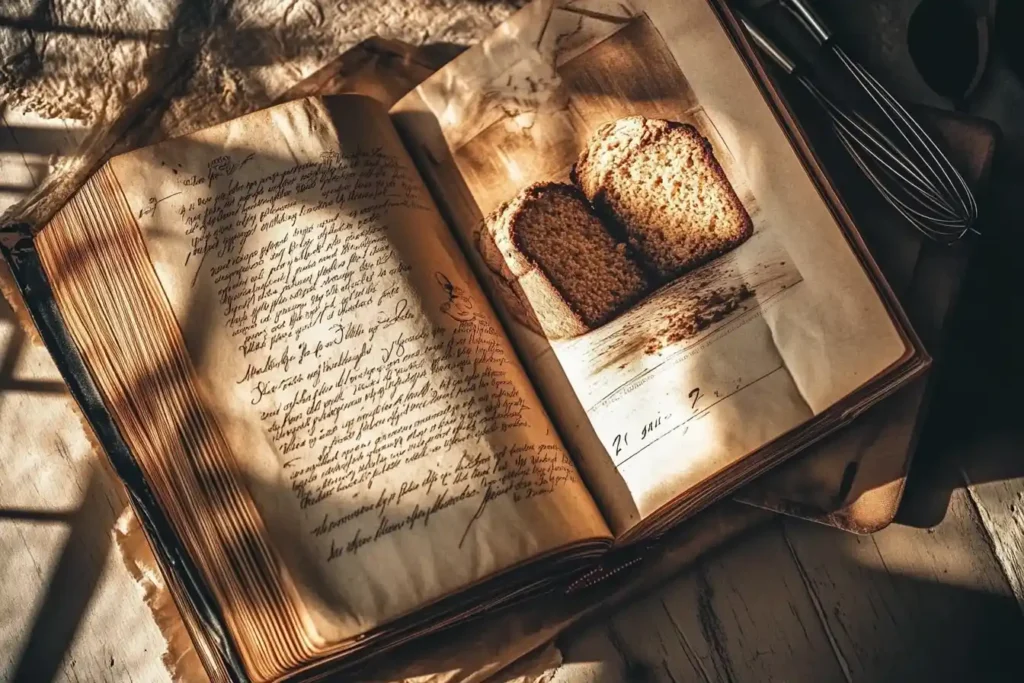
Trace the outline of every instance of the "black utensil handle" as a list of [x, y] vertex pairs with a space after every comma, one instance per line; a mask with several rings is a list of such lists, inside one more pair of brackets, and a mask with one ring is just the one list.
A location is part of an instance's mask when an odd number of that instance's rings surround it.
[[796, 63], [747, 18], [739, 13], [735, 13], [754, 43], [758, 47], [787, 73], [792, 75], [797, 72], [797, 67]]
[[832, 31], [810, 4], [809, 0], [782, 0], [783, 4], [811, 34], [820, 45], [826, 45], [832, 38]]

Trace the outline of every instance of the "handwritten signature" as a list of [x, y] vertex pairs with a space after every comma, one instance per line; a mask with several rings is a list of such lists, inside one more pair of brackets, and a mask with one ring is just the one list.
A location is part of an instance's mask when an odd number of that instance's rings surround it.
[[183, 186], [190, 187], [208, 185], [212, 187], [214, 180], [221, 177], [229, 177], [255, 159], [255, 153], [250, 152], [240, 160], [236, 161], [227, 155], [221, 155], [211, 160], [207, 165], [207, 171], [205, 175], [199, 175], [193, 174], [182, 182]]
[[251, 152], [237, 162], [227, 155], [222, 155], [215, 158], [208, 163], [208, 177], [211, 184], [217, 178], [223, 176], [230, 176], [252, 161], [255, 157], [255, 153]]
[[142, 218], [146, 216], [150, 216], [155, 214], [158, 206], [163, 202], [183, 193], [179, 191], [159, 199], [152, 197], [148, 198], [147, 206], [139, 210], [138, 218]]

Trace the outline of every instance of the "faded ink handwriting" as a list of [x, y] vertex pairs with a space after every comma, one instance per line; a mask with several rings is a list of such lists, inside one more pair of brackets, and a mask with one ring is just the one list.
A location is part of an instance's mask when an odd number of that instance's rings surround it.
[[489, 508], [546, 495], [577, 478], [568, 455], [553, 436], [545, 445], [527, 440], [531, 411], [519, 389], [514, 357], [498, 328], [483, 315], [465, 283], [454, 275], [406, 261], [396, 231], [411, 224], [419, 231], [425, 213], [434, 211], [414, 170], [380, 147], [330, 154], [263, 173], [237, 172], [247, 161], [215, 160], [210, 165], [216, 191], [184, 202], [179, 212], [190, 247], [184, 265], [201, 275], [216, 297], [223, 329], [236, 346], [239, 363], [234, 385], [256, 413], [279, 458], [287, 486], [326, 562], [358, 553], [382, 540], [438, 523], [445, 517], [458, 521], [453, 543], [463, 544]]

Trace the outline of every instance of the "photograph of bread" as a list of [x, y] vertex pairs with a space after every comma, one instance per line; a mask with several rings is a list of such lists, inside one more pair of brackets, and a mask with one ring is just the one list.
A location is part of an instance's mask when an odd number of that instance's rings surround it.
[[[650, 20], [642, 13], [587, 43], [575, 25], [551, 39], [554, 46], [573, 40], [573, 49], [550, 58], [554, 65], [544, 82], [524, 81], [516, 67], [499, 75], [462, 124], [449, 130], [454, 160], [483, 217], [472, 238], [493, 292], [514, 320], [550, 342], [570, 343], [584, 336], [592, 371], [612, 363], [623, 364], [692, 343], [774, 298], [802, 279], [771, 234], [771, 228], [729, 150]], [[524, 54], [521, 62], [533, 64], [537, 56]]]
[[476, 258], [478, 273], [528, 356], [553, 353], [586, 412], [595, 415], [647, 381], [676, 386], [682, 377], [726, 376], [716, 360], [728, 356], [709, 349], [730, 347], [740, 339], [802, 282], [801, 274], [778, 238], [779, 231], [750, 189], [745, 171], [725, 142], [713, 113], [706, 110], [660, 33], [646, 14], [622, 8], [623, 17], [594, 12], [552, 11], [541, 35], [523, 36], [510, 44], [492, 73], [473, 72], [473, 96], [459, 97], [461, 82], [455, 79], [421, 93], [437, 116], [455, 167], [446, 177], [465, 188], [460, 197], [471, 198], [475, 224], [466, 240]]
[[[752, 220], [715, 157], [710, 143], [690, 124], [631, 115], [602, 125], [589, 139], [569, 173], [571, 183], [545, 182], [531, 184], [494, 210], [478, 233], [477, 247], [489, 270], [503, 280], [502, 288], [521, 321], [550, 339], [574, 338], [602, 326], [660, 286], [739, 246], [753, 234]], [[715, 308], [707, 313], [700, 307], [673, 332], [676, 338], [687, 338], [736, 308], [739, 298], [751, 295], [748, 287], [739, 286], [731, 298], [719, 292], [695, 299]]]

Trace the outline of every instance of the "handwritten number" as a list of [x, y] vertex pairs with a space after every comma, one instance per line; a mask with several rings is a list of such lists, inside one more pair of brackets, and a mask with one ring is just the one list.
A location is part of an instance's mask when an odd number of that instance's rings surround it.
[[699, 399], [703, 397], [703, 393], [702, 395], [699, 387], [696, 387], [688, 393], [688, 396], [692, 398], [691, 409], [696, 410], [697, 403]]

